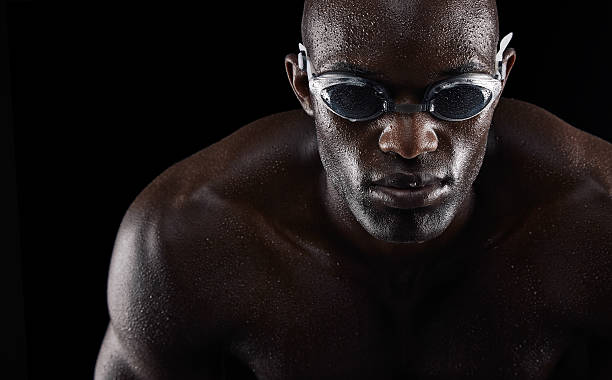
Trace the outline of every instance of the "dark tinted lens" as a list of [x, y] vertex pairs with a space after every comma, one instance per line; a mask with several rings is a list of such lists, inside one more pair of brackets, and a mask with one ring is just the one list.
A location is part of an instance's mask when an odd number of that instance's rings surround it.
[[477, 86], [465, 84], [461, 84], [441, 91], [431, 100], [434, 106], [434, 112], [450, 119], [464, 119], [472, 117], [481, 111], [488, 103], [492, 95], [490, 90]]
[[365, 85], [362, 86], [354, 84], [338, 84], [326, 88], [321, 91], [321, 96], [324, 101], [333, 111], [342, 116], [352, 119], [367, 119], [381, 112], [384, 108], [384, 99], [373, 87]]

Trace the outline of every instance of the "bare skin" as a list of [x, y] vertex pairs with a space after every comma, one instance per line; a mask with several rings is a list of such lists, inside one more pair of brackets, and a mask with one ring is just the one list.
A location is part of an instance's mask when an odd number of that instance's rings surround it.
[[[570, 125], [532, 104], [501, 98], [483, 116], [451, 130], [425, 113], [403, 118], [393, 115], [359, 128], [326, 114], [307, 94], [304, 74], [296, 68], [296, 55], [287, 56], [288, 77], [304, 108], [259, 120], [168, 169], [140, 194], [127, 212], [118, 233], [110, 271], [108, 300], [111, 320], [96, 366], [96, 379], [602, 379], [612, 378], [612, 285], [611, 227], [612, 201], [611, 145]], [[428, 169], [452, 160], [462, 131], [472, 134], [475, 148], [456, 159], [470, 163], [465, 176], [475, 170], [478, 176], [461, 195], [445, 203], [453, 213], [448, 226], [442, 217], [418, 235], [427, 237], [423, 243], [388, 241], [373, 236], [363, 225], [365, 218], [355, 216], [344, 195], [329, 177], [342, 172], [343, 164], [331, 159], [343, 135], [331, 136], [346, 127], [355, 143], [373, 147], [353, 150], [360, 168], [380, 162]], [[381, 52], [379, 61], [357, 62], [386, 75], [389, 83], [422, 85], [443, 68], [432, 69], [440, 59], [399, 70]], [[340, 58], [319, 56], [314, 61], [319, 68]], [[504, 58], [511, 69], [515, 53], [509, 49]], [[345, 60], [358, 61], [343, 49]], [[385, 51], [378, 44], [368, 51]]]

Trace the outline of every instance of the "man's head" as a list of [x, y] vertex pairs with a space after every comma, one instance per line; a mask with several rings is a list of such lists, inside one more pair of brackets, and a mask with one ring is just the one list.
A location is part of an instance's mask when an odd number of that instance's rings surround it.
[[[329, 181], [362, 226], [372, 235], [384, 241], [407, 242], [431, 240], [445, 231], [468, 197], [483, 160], [490, 124], [498, 97], [479, 115], [463, 121], [446, 121], [425, 112], [407, 114], [388, 112], [372, 120], [352, 122], [331, 112], [320, 97], [310, 94], [307, 74], [298, 68], [295, 55], [287, 56], [287, 69], [292, 86], [305, 111], [314, 118], [320, 156]], [[496, 6], [493, 0], [456, 0], [442, 1], [420, 0], [399, 1], [395, 0], [365, 1], [333, 0], [306, 0], [302, 24], [303, 43], [307, 47], [313, 74], [318, 75], [328, 72], [348, 72], [377, 82], [386, 88], [396, 104], [421, 103], [425, 90], [433, 83], [463, 73], [483, 73], [493, 75], [496, 70], [495, 61], [498, 33]], [[514, 60], [514, 53], [510, 49], [504, 57], [509, 72]], [[387, 187], [405, 188], [398, 192]]]

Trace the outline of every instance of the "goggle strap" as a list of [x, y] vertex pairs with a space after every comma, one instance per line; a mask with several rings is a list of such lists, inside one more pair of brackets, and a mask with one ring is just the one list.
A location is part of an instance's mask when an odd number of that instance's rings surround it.
[[503, 60], [503, 55], [509, 43], [513, 36], [513, 32], [511, 32], [504, 36], [500, 42], [500, 46], [499, 50], [496, 55], [497, 72], [496, 74], [496, 78], [503, 81], [506, 75], [506, 66]]
[[302, 70], [306, 70], [308, 76], [308, 80], [312, 78], [312, 73], [309, 60], [307, 55], [307, 51], [305, 47], [302, 43], [299, 43], [298, 65], [298, 67]]

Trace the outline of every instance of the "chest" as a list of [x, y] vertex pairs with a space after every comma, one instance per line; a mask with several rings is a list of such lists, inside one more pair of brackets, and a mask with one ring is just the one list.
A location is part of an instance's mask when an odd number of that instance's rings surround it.
[[[261, 379], [341, 378], [362, 379], [467, 379], [490, 378], [513, 379], [554, 379], [558, 367], [562, 366], [574, 344], [574, 338], [565, 323], [550, 306], [538, 285], [518, 276], [496, 270], [495, 264], [470, 266], [427, 273], [399, 284], [381, 286], [381, 277], [352, 277], [340, 261], [336, 266], [323, 266], [305, 260], [284, 264], [280, 270], [259, 282], [258, 297], [244, 297], [247, 301], [241, 331], [232, 344], [233, 350], [254, 372]], [[428, 276], [445, 276], [440, 280]]]

